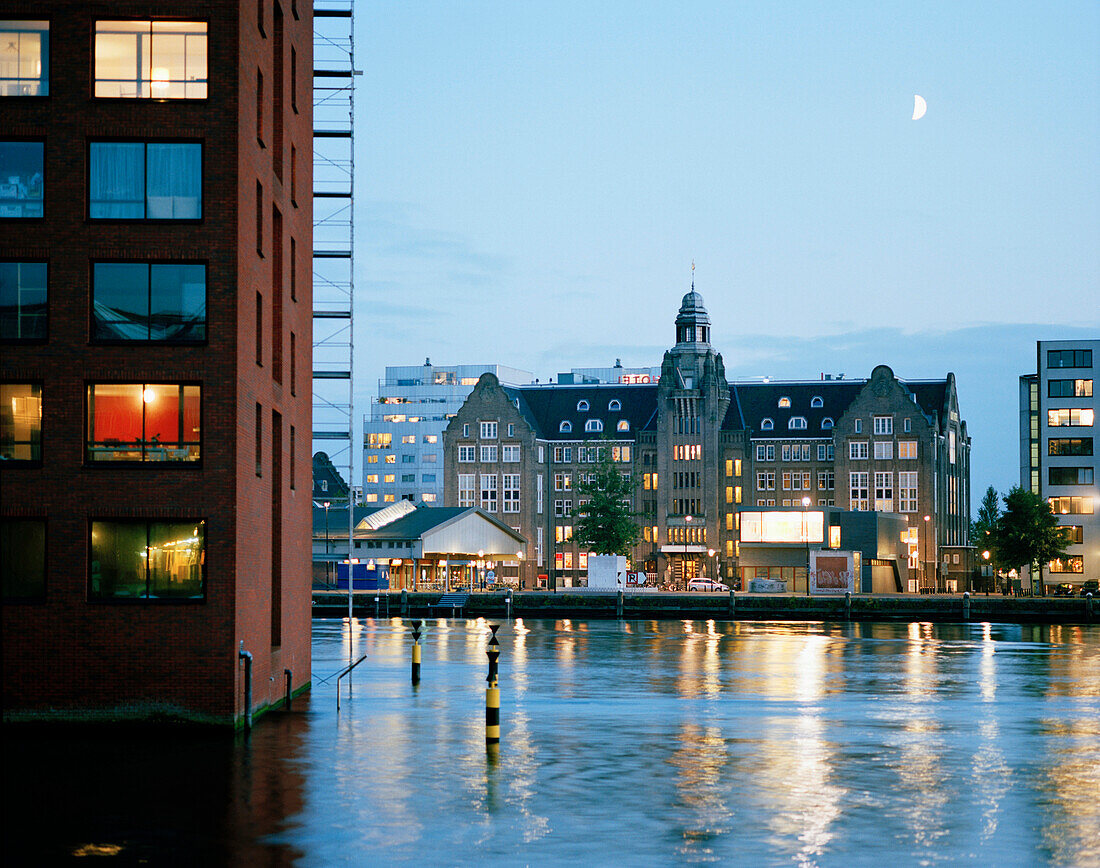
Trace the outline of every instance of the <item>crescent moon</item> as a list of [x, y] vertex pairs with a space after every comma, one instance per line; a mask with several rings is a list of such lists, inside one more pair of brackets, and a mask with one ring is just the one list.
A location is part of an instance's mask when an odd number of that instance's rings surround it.
[[919, 95], [914, 95], [914, 109], [912, 117], [912, 120], [919, 120], [925, 115], [927, 108], [927, 104], [924, 98]]

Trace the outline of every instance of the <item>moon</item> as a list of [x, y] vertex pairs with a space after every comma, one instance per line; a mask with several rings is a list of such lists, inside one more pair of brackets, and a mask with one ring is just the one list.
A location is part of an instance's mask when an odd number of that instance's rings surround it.
[[912, 117], [912, 120], [919, 120], [925, 115], [927, 108], [927, 104], [924, 98], [919, 95], [914, 95], [914, 109]]

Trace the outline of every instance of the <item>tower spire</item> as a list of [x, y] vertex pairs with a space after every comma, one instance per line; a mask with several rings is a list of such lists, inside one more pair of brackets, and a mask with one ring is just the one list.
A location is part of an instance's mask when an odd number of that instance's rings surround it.
[[694, 291], [694, 283], [695, 261], [693, 257], [691, 265], [691, 290]]

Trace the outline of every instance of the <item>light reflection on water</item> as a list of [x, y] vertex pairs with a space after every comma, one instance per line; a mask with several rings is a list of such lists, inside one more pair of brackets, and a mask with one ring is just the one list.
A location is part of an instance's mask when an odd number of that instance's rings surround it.
[[[261, 720], [248, 742], [132, 736], [112, 748], [92, 739], [5, 738], [6, 780], [21, 793], [29, 815], [9, 817], [16, 853], [40, 858], [115, 845], [129, 861], [161, 854], [208, 863], [267, 861], [317, 865], [386, 862], [711, 862], [790, 865], [951, 863], [1100, 865], [1100, 627], [1064, 626], [520, 620], [501, 625], [502, 744], [494, 755], [484, 745], [484, 695], [489, 627], [484, 619], [426, 621], [421, 685], [409, 685], [410, 625], [393, 618], [350, 624], [352, 659], [366, 654], [336, 715], [333, 675], [349, 661], [349, 625], [341, 620], [314, 623], [314, 693]], [[51, 804], [50, 832], [31, 837], [43, 803]]]

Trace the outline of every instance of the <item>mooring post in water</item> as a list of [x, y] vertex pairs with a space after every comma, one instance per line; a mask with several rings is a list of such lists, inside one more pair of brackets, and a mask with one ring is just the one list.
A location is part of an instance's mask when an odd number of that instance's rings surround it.
[[411, 671], [411, 682], [413, 686], [418, 685], [420, 680], [421, 658], [421, 647], [419, 643], [421, 620], [412, 620], [412, 635], [413, 639]]
[[845, 597], [845, 617], [847, 621], [851, 621], [851, 592], [846, 590]]
[[620, 619], [623, 617], [623, 602], [624, 594], [622, 590], [617, 591], [616, 604], [616, 617]]
[[729, 593], [729, 616], [732, 621], [735, 618], [736, 612], [736, 590], [731, 589]]
[[287, 711], [291, 710], [292, 696], [292, 671], [288, 668], [284, 668], [285, 682], [285, 708]]
[[1093, 613], [1093, 594], [1089, 591], [1086, 595], [1086, 620], [1091, 621]]
[[513, 593], [511, 588], [509, 588], [506, 593], [506, 616], [508, 620], [511, 620], [512, 614]]
[[408, 606], [408, 589], [402, 589], [401, 596], [400, 613], [403, 618], [409, 614]]
[[963, 616], [965, 621], [970, 621], [970, 592], [965, 590], [963, 597]]
[[486, 745], [497, 745], [500, 740], [500, 698], [498, 682], [498, 674], [499, 644], [496, 635], [499, 625], [489, 624], [492, 634], [487, 651], [489, 663], [487, 680], [485, 717], [486, 725]]

